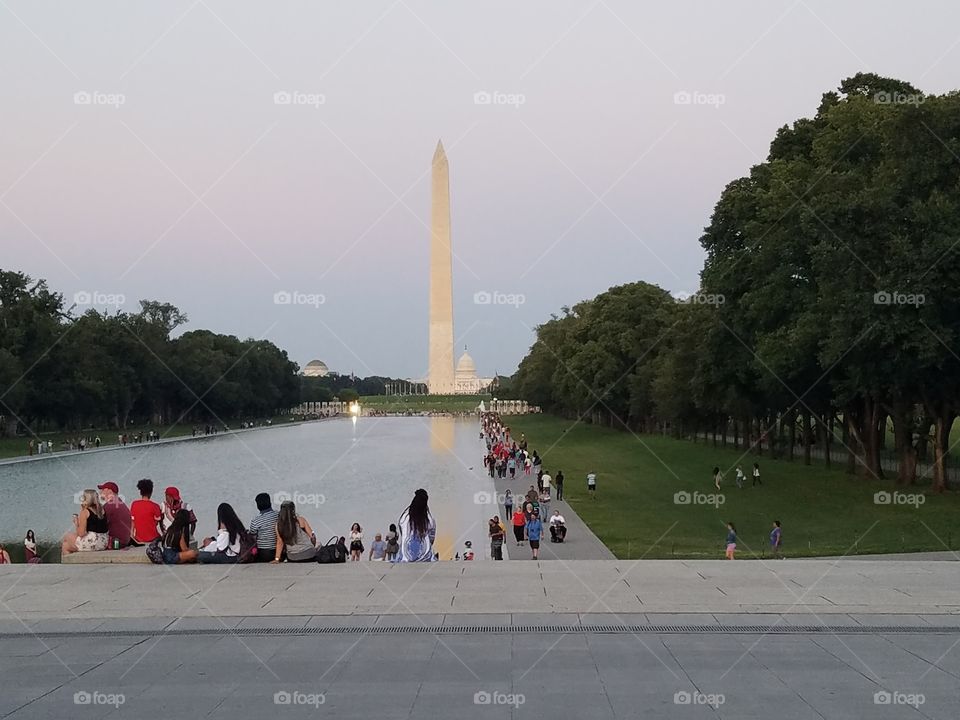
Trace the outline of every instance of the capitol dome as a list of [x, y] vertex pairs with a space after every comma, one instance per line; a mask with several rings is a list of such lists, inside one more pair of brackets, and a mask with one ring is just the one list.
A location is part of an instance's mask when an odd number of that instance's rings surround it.
[[457, 364], [455, 374], [460, 377], [476, 377], [476, 366], [471, 356], [465, 351], [459, 359]]
[[308, 362], [303, 371], [303, 375], [307, 377], [324, 377], [329, 374], [329, 370], [326, 364], [319, 360], [313, 360]]

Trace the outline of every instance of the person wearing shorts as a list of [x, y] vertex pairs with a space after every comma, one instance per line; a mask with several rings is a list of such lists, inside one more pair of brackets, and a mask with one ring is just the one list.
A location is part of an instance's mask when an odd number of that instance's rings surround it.
[[532, 554], [532, 559], [537, 560], [539, 557], [539, 550], [543, 527], [539, 515], [539, 509], [534, 509], [531, 517], [526, 526], [526, 536], [529, 542]]

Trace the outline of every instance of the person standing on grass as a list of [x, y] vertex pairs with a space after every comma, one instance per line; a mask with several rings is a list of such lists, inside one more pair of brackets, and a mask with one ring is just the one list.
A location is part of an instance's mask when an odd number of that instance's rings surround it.
[[773, 528], [770, 534], [770, 543], [773, 557], [777, 559], [783, 559], [782, 546], [782, 532], [780, 520], [775, 520], [773, 524]]
[[531, 559], [536, 560], [539, 558], [539, 550], [543, 527], [539, 515], [539, 511], [535, 509], [530, 520], [526, 523], [526, 536], [529, 542], [532, 554]]
[[587, 486], [588, 492], [591, 498], [595, 498], [596, 486], [596, 473], [590, 472], [587, 476]]
[[721, 485], [723, 478], [722, 474], [719, 467], [715, 466], [713, 470], [713, 477], [715, 486], [718, 492], [721, 490]]
[[754, 463], [753, 467], [752, 476], [752, 487], [758, 485], [762, 485], [762, 482], [760, 478], [760, 471], [758, 463]]
[[726, 559], [731, 560], [735, 559], [736, 544], [737, 538], [735, 526], [732, 522], [728, 522], [727, 525], [726, 548]]
[[556, 499], [559, 501], [563, 500], [563, 488], [564, 476], [561, 470], [558, 470], [555, 479], [554, 477], [554, 482], [556, 486]]
[[741, 466], [738, 464], [736, 468], [736, 475], [735, 479], [738, 489], [742, 489], [745, 477]]

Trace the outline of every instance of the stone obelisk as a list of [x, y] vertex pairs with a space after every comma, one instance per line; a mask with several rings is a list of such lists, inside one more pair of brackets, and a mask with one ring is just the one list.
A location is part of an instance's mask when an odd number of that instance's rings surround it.
[[430, 264], [429, 344], [428, 389], [431, 394], [450, 394], [455, 392], [454, 371], [454, 347], [452, 285], [452, 259], [449, 182], [449, 166], [442, 143], [438, 142], [432, 161], [431, 231]]

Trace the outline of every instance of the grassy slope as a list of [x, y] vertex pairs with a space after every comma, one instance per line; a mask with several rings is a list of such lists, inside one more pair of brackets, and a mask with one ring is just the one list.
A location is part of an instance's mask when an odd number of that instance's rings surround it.
[[[726, 521], [731, 520], [737, 525], [741, 555], [769, 555], [767, 536], [774, 518], [782, 521], [785, 552], [788, 556], [925, 551], [956, 549], [960, 543], [955, 519], [960, 516], [960, 497], [955, 493], [927, 497], [921, 507], [878, 505], [872, 501], [876, 490], [894, 490], [892, 481], [880, 484], [848, 476], [843, 471], [755, 457], [706, 445], [656, 436], [640, 436], [546, 416], [520, 416], [507, 418], [515, 436], [524, 431], [531, 446], [545, 456], [544, 467], [552, 473], [561, 468], [566, 478], [565, 493], [576, 511], [619, 558], [722, 557]], [[723, 506], [674, 504], [674, 493], [681, 490], [713, 493], [712, 466], [721, 465], [725, 475]], [[585, 474], [592, 470], [598, 473], [598, 492], [595, 501], [586, 496]], [[749, 471], [754, 461], [760, 462], [763, 488], [751, 489]], [[733, 470], [739, 459], [748, 478], [743, 490], [736, 489]], [[910, 488], [908, 492], [922, 492], [923, 488]]]

